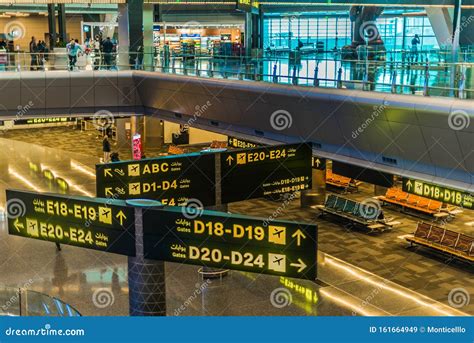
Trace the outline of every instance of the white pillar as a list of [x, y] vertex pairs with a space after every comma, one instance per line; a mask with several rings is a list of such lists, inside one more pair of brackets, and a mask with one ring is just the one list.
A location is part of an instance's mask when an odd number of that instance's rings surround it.
[[128, 4], [118, 4], [118, 45], [118, 67], [120, 70], [125, 69], [129, 69], [129, 48], [130, 44], [129, 29], [129, 23]]

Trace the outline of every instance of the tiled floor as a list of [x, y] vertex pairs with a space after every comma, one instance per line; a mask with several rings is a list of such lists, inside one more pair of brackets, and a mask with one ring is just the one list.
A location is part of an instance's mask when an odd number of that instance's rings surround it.
[[[473, 266], [444, 259], [423, 249], [411, 249], [400, 236], [413, 232], [418, 219], [386, 208], [387, 213], [403, 222], [391, 232], [372, 234], [356, 230], [349, 230], [326, 219], [317, 218], [315, 209], [301, 209], [298, 198], [285, 207], [278, 218], [306, 222], [316, 222], [319, 226], [319, 279], [323, 282], [323, 286], [307, 281], [296, 281], [317, 294], [317, 305], [293, 291], [293, 304], [280, 310], [269, 303], [270, 294], [285, 283], [285, 279], [248, 273], [235, 272], [221, 281], [212, 281], [199, 296], [195, 296], [196, 288], [204, 282], [198, 276], [196, 267], [167, 263], [167, 289], [168, 315], [173, 315], [190, 298], [182, 315], [210, 314], [217, 315], [316, 315], [351, 315], [353, 311], [358, 314], [444, 314], [449, 304], [449, 293], [455, 288], [463, 288], [471, 298], [474, 293]], [[87, 315], [126, 315], [128, 311], [128, 297], [126, 257], [71, 247], [64, 247], [62, 252], [56, 253], [54, 244], [6, 235], [5, 221], [0, 221], [0, 257], [0, 282], [7, 286], [18, 286], [30, 278], [34, 279], [31, 289], [59, 297]], [[94, 136], [69, 129], [59, 128], [47, 130], [11, 131], [6, 135], [19, 141], [0, 139], [0, 189], [0, 208], [4, 203], [4, 188], [9, 187], [42, 191], [56, 191], [47, 181], [29, 171], [28, 162], [34, 162], [53, 171], [56, 176], [65, 177], [72, 181], [71, 193], [94, 196], [95, 182], [93, 167], [101, 153], [101, 147]], [[267, 218], [281, 206], [280, 202], [262, 199], [230, 204], [229, 211]], [[92, 296], [102, 288], [113, 289], [114, 303], [100, 309], [94, 303]], [[472, 233], [472, 227], [463, 224], [474, 220], [474, 216], [467, 212], [446, 225], [451, 228]], [[372, 187], [362, 186], [360, 192], [349, 196], [361, 200], [372, 196]], [[474, 315], [474, 302], [472, 301], [458, 310]], [[29, 144], [39, 142], [51, 149]]]

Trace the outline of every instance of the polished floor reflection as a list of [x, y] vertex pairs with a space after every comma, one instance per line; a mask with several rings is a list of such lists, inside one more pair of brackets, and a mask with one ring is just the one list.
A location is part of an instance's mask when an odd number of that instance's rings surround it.
[[[324, 221], [316, 220], [320, 226], [319, 278], [316, 282], [239, 272], [232, 272], [221, 279], [203, 280], [198, 272], [199, 267], [166, 263], [168, 315], [398, 315], [461, 315], [474, 313], [470, 304], [458, 309], [449, 306], [446, 293], [442, 296], [437, 293], [440, 289], [448, 290], [460, 285], [473, 294], [472, 272], [447, 264], [444, 270], [431, 271], [432, 278], [439, 278], [437, 287], [426, 288], [419, 285], [417, 279], [410, 279], [401, 287], [398, 275], [405, 277], [405, 271], [386, 275], [376, 266], [362, 267], [360, 262], [361, 252], [348, 248], [342, 253], [330, 246], [341, 248], [334, 241], [338, 229]], [[29, 289], [57, 297], [74, 307], [83, 315], [128, 315], [127, 257], [74, 247], [66, 246], [59, 253], [53, 243], [8, 235], [4, 215], [0, 219], [0, 282], [2, 286], [23, 287], [26, 283]], [[97, 156], [65, 151], [7, 139], [0, 139], [0, 207], [5, 205], [5, 187], [42, 192], [66, 192], [56, 180], [60, 178], [68, 182], [70, 194], [93, 196], [95, 187], [94, 164], [98, 162]], [[231, 204], [231, 212], [266, 216], [274, 210], [275, 203], [259, 199], [251, 202]], [[303, 217], [308, 221], [315, 221], [314, 213], [302, 210], [294, 202], [282, 216], [283, 220]], [[383, 246], [383, 237], [371, 237], [371, 242], [365, 242], [367, 248], [380, 252], [379, 262], [383, 262], [384, 258]], [[423, 277], [430, 278], [425, 269], [430, 266], [430, 261], [424, 256], [407, 254], [423, 272]], [[364, 234], [355, 233], [351, 235], [351, 243], [359, 249], [364, 242], [357, 237]], [[460, 284], [444, 284], [443, 275], [456, 276]], [[369, 251], [365, 257], [368, 262], [374, 263], [372, 255]]]

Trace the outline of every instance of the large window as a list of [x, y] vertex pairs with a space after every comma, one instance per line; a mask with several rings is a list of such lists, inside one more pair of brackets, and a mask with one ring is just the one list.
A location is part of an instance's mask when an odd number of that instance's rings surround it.
[[[294, 16], [266, 17], [264, 21], [264, 42], [265, 48], [270, 47], [283, 50], [289, 49], [293, 49], [298, 46], [298, 40], [305, 44], [318, 44], [319, 47], [323, 47], [326, 51], [341, 47], [351, 43], [351, 34], [352, 26], [348, 16], [342, 15], [335, 16]], [[425, 50], [434, 49], [439, 47], [433, 30], [427, 17], [417, 17], [383, 16], [377, 20], [378, 29], [388, 51], [393, 50], [410, 49], [411, 41], [415, 33], [419, 35], [421, 40], [420, 49]]]

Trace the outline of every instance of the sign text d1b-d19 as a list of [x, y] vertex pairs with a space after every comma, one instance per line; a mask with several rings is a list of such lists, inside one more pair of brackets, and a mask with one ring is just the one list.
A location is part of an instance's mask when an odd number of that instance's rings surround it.
[[145, 257], [153, 259], [231, 269], [315, 280], [316, 276], [317, 229], [316, 225], [301, 224], [284, 221], [273, 221], [267, 226], [263, 225], [263, 219], [210, 211], [204, 211], [195, 218], [183, 213], [180, 209], [169, 207], [164, 210], [151, 210], [144, 213], [144, 233]]
[[474, 209], [474, 195], [469, 193], [444, 187], [423, 181], [409, 178], [403, 178], [403, 183], [402, 185], [403, 191], [445, 203], [461, 207], [467, 209]]
[[132, 208], [126, 207], [124, 202], [110, 199], [98, 199], [75, 196], [65, 196], [7, 190], [7, 213], [9, 234], [13, 235], [42, 240], [131, 256], [135, 256], [135, 247], [134, 212]]
[[312, 178], [312, 152], [309, 144], [293, 144], [232, 151], [221, 153], [222, 197], [222, 202], [227, 203], [277, 194], [291, 193], [311, 188]]
[[96, 165], [96, 189], [98, 197], [112, 197], [122, 199], [133, 199], [137, 198], [158, 200], [165, 205], [175, 206], [184, 204], [190, 199], [198, 199], [204, 206], [215, 205], [215, 155], [206, 153], [192, 153], [176, 156], [167, 156], [151, 159], [146, 159], [138, 161], [127, 161]]

